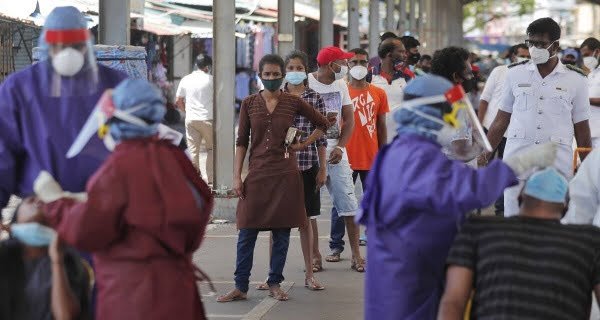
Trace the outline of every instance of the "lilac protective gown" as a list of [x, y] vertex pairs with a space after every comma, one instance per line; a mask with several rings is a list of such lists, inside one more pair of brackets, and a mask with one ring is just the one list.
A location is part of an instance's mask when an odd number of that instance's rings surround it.
[[[33, 182], [41, 170], [47, 170], [65, 190], [73, 192], [84, 191], [87, 180], [97, 169], [109, 153], [99, 138], [94, 137], [79, 155], [68, 160], [65, 155], [89, 116], [100, 96], [106, 89], [113, 88], [126, 77], [124, 73], [98, 65], [99, 81], [96, 92], [91, 93], [87, 90], [81, 90], [81, 96], [59, 97], [50, 97], [49, 80], [51, 67], [48, 61], [42, 61], [10, 76], [0, 85], [0, 208], [4, 207], [13, 193], [21, 196], [31, 194]], [[81, 82], [77, 75], [72, 79], [63, 81], [72, 81], [76, 88]]]
[[476, 170], [461, 162], [450, 160], [442, 153], [440, 145], [422, 136], [410, 134], [403, 134], [381, 150], [367, 180], [367, 188], [362, 203], [362, 209], [356, 219], [368, 228], [368, 251], [365, 300], [365, 319], [370, 320], [424, 320], [435, 319], [443, 290], [445, 275], [445, 262], [451, 244], [468, 211], [490, 205], [499, 197], [505, 188], [517, 184], [517, 178], [511, 169], [501, 161], [492, 161], [488, 167]]

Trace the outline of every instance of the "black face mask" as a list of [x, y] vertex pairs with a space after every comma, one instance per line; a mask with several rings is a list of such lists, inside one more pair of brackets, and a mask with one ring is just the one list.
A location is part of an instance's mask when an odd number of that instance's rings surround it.
[[421, 70], [426, 73], [430, 73], [431, 69], [431, 67], [421, 67]]
[[477, 79], [474, 77], [469, 80], [464, 80], [461, 84], [465, 92], [467, 93], [471, 92], [476, 91], [477, 87]]
[[562, 63], [566, 65], [576, 65], [576, 61], [567, 60], [563, 60]]
[[420, 53], [416, 52], [418, 53], [410, 54], [407, 60], [408, 64], [412, 65], [417, 64], [421, 57]]

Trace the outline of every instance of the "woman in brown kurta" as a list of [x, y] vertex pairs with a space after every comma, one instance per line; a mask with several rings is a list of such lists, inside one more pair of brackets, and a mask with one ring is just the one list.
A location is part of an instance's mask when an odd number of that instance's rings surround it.
[[[302, 226], [307, 222], [304, 204], [303, 186], [296, 159], [295, 151], [306, 148], [324, 133], [327, 127], [327, 119], [299, 97], [284, 92], [279, 89], [284, 77], [284, 63], [281, 57], [274, 55], [265, 55], [259, 63], [259, 74], [266, 89], [248, 97], [241, 104], [234, 173], [234, 190], [240, 198], [237, 209], [237, 226], [239, 230], [235, 278], [236, 288], [228, 293], [218, 298], [219, 303], [246, 299], [255, 243], [259, 231], [268, 230], [272, 231], [273, 244], [268, 283], [271, 296], [279, 300], [288, 300], [287, 294], [281, 290], [279, 285], [284, 279], [282, 274], [289, 244], [290, 229]], [[301, 143], [296, 143], [286, 149], [284, 142], [288, 128], [293, 127], [296, 115], [303, 115], [315, 124], [317, 128], [308, 139]], [[241, 178], [242, 166], [250, 140], [251, 140], [248, 174], [243, 184]]]

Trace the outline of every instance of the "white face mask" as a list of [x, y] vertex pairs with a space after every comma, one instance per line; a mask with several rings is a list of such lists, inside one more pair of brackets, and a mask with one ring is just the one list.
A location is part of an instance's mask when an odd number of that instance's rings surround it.
[[365, 78], [367, 76], [368, 72], [368, 71], [367, 67], [358, 65], [351, 68], [349, 72], [352, 77], [357, 80], [361, 80]]
[[517, 63], [521, 63], [521, 62], [529, 60], [528, 58], [522, 57], [516, 57], [516, 61]]
[[78, 73], [82, 68], [84, 64], [84, 55], [79, 51], [71, 47], [67, 47], [52, 57], [52, 64], [55, 71], [62, 76], [71, 77]]
[[590, 57], [584, 57], [583, 59], [583, 63], [590, 71], [595, 69], [598, 65], [598, 58], [593, 56], [588, 56]]
[[548, 49], [553, 45], [555, 41], [553, 41], [547, 48], [543, 49], [533, 46], [529, 49], [531, 57], [531, 60], [537, 65], [546, 63], [550, 58], [554, 57], [555, 55], [551, 57], [549, 52]]
[[343, 65], [342, 64], [340, 71], [341, 72], [334, 72], [335, 80], [339, 80], [344, 78], [347, 75], [348, 71], [348, 67]]

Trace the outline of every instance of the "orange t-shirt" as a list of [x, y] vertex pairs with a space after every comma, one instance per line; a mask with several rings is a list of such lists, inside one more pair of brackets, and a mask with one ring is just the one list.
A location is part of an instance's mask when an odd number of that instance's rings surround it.
[[369, 170], [374, 162], [378, 149], [377, 124], [377, 115], [383, 115], [389, 112], [389, 107], [387, 97], [384, 90], [376, 86], [369, 84], [366, 88], [362, 89], [354, 88], [348, 85], [350, 96], [353, 103], [354, 115], [354, 129], [350, 140], [347, 145], [347, 149], [350, 165], [353, 170]]

